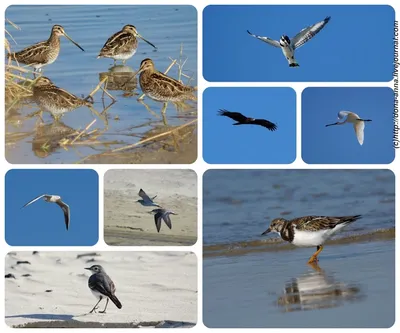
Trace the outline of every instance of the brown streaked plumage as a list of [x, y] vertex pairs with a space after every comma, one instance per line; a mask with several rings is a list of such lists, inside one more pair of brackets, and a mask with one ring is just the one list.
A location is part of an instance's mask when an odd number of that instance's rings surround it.
[[114, 66], [117, 60], [122, 60], [125, 65], [126, 60], [132, 57], [136, 52], [138, 45], [138, 37], [156, 49], [154, 45], [141, 36], [133, 25], [125, 25], [122, 29], [110, 37], [106, 42], [100, 52], [97, 58], [105, 57], [114, 59]]
[[64, 113], [71, 111], [81, 106], [90, 106], [93, 104], [86, 100], [79, 98], [65, 90], [54, 85], [52, 81], [46, 77], [41, 76], [35, 80], [33, 87], [33, 98], [40, 108], [44, 109], [44, 111], [50, 112], [53, 118], [57, 120], [61, 118]]
[[361, 215], [355, 215], [353, 216], [342, 216], [338, 217], [322, 216], [306, 216], [288, 220], [281, 218], [277, 218], [272, 221], [268, 229], [261, 234], [264, 235], [273, 232], [278, 233], [284, 241], [290, 242], [293, 245], [306, 247], [311, 246], [316, 246], [317, 250], [311, 257], [307, 263], [314, 263], [318, 261], [318, 255], [323, 249], [323, 244], [337, 232], [349, 224], [361, 218]]
[[48, 40], [37, 43], [22, 50], [14, 53], [8, 54], [8, 57], [18, 62], [32, 67], [36, 70], [40, 71], [42, 67], [52, 63], [56, 60], [59, 54], [60, 48], [60, 36], [64, 36], [75, 45], [83, 51], [85, 50], [67, 35], [64, 29], [61, 25], [54, 25], [52, 28], [51, 34]]
[[143, 60], [137, 74], [141, 73], [139, 80], [141, 88], [144, 94], [156, 101], [167, 103], [169, 102], [178, 103], [188, 100], [196, 101], [197, 99], [194, 93], [197, 89], [196, 87], [188, 86], [156, 70], [153, 61], [148, 58]]

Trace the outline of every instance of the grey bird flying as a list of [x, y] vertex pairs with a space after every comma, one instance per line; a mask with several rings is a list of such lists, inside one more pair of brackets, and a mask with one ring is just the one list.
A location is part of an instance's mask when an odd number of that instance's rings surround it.
[[106, 273], [104, 269], [101, 265], [92, 265], [90, 268], [84, 268], [93, 272], [88, 281], [88, 285], [92, 292], [95, 297], [99, 299], [93, 308], [89, 313], [93, 312], [99, 307], [97, 307], [100, 302], [103, 298], [107, 299], [105, 307], [103, 311], [98, 311], [101, 313], [105, 313], [109, 300], [110, 299], [115, 304], [117, 308], [122, 309], [122, 304], [115, 295], [116, 288], [112, 280]]
[[62, 201], [60, 196], [56, 195], [53, 195], [43, 194], [33, 199], [27, 203], [21, 208], [23, 208], [33, 203], [42, 198], [47, 202], [55, 203], [63, 210], [66, 229], [68, 230], [70, 222], [70, 209], [68, 205], [64, 202]]
[[146, 206], [153, 206], [160, 207], [159, 205], [152, 201], [157, 197], [157, 195], [151, 198], [146, 194], [144, 190], [140, 189], [139, 193], [138, 194], [142, 199], [137, 200], [141, 205]]
[[169, 215], [171, 214], [174, 215], [179, 215], [172, 211], [164, 209], [165, 208], [160, 208], [158, 209], [153, 209], [151, 212], [155, 214], [154, 217], [156, 227], [158, 232], [160, 232], [162, 220], [164, 220], [164, 221], [169, 228], [170, 229], [172, 229], [172, 225], [171, 220]]

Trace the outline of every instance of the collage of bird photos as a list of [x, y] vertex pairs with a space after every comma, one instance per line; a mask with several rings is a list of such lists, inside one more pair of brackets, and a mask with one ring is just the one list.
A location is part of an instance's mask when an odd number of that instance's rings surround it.
[[357, 0], [350, 4], [335, 0], [328, 4], [294, 1], [242, 3], [236, 0], [145, 1], [114, 3], [90, 0], [83, 4], [73, 1], [66, 4], [4, 2], [4, 103], [3, 212], [4, 304], [3, 311], [6, 333], [14, 328], [71, 329], [167, 328], [177, 332], [188, 328], [200, 333], [231, 329], [309, 328], [329, 329], [354, 328], [396, 329], [396, 259], [395, 226], [397, 150], [400, 146], [398, 104], [399, 30], [397, 17], [400, 7], [394, 0], [379, 3]]

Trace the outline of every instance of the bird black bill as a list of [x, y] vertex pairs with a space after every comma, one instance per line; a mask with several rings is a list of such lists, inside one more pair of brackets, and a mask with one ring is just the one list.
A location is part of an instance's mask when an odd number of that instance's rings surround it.
[[142, 39], [144, 41], [150, 45], [154, 48], [157, 49], [157, 47], [153, 44], [144, 38], [140, 35], [137, 36]]
[[79, 44], [72, 40], [71, 36], [70, 38], [65, 32], [64, 35], [70, 42], [71, 42], [76, 46], [82, 50], [83, 51], [85, 51]]
[[271, 230], [269, 227], [268, 229], [264, 231], [261, 235], [263, 235], [267, 234], [271, 232]]

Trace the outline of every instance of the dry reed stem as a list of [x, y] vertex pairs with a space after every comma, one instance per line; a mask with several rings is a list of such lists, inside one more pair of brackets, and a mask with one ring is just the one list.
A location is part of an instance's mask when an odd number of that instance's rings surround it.
[[112, 150], [109, 153], [121, 152], [122, 151], [137, 147], [138, 146], [147, 142], [163, 137], [180, 130], [198, 121], [195, 119], [185, 124], [165, 132], [156, 135], [138, 142], [134, 144], [132, 144]]
[[75, 143], [75, 141], [79, 139], [96, 121], [96, 119], [94, 119], [91, 123], [86, 126], [75, 138], [70, 144], [71, 144], [71, 145]]

